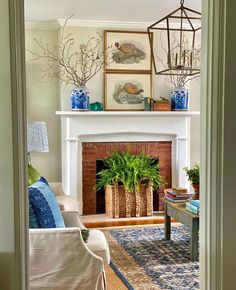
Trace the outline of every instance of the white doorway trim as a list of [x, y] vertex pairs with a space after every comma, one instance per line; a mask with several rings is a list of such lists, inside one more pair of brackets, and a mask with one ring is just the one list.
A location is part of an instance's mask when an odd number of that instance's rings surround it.
[[236, 198], [235, 189], [236, 171], [235, 167], [236, 161], [236, 134], [235, 130], [236, 116], [236, 100], [235, 96], [236, 86], [235, 82], [236, 68], [236, 40], [235, 33], [236, 19], [235, 14], [236, 8], [236, 4], [234, 0], [202, 0], [203, 9], [202, 49], [203, 53], [202, 57], [201, 92], [201, 134], [202, 138], [201, 145], [201, 202], [200, 225], [200, 276], [201, 280], [200, 287], [203, 290], [230, 290], [235, 288], [236, 253], [235, 249], [236, 229], [236, 217], [235, 212]]
[[1, 159], [0, 194], [1, 210], [0, 214], [1, 224], [0, 228], [1, 232], [0, 243], [1, 247], [0, 252], [0, 289], [19, 290], [25, 290], [28, 288], [27, 277], [27, 248], [28, 235], [27, 168], [26, 135], [26, 107], [25, 84], [25, 63], [24, 30], [24, 0], [0, 0], [1, 28], [0, 27], [1, 38], [0, 52], [1, 56], [1, 79], [0, 83], [1, 113], [1, 130], [0, 134], [1, 144], [0, 161]]
[[[236, 40], [234, 29], [236, 22], [235, 12], [236, 8], [235, 0], [203, 0], [203, 22], [202, 49], [203, 53], [202, 66], [202, 93], [201, 110], [202, 114], [201, 179], [200, 257], [201, 269], [201, 290], [231, 290], [234, 284], [236, 254], [235, 247], [236, 234], [235, 215], [236, 195], [233, 191], [235, 183], [235, 173], [236, 156], [235, 152], [236, 144], [235, 122], [236, 117], [235, 110], [236, 106], [235, 87], [236, 81], [230, 78], [230, 72], [235, 73], [235, 62]], [[10, 11], [10, 33], [12, 42], [16, 42], [16, 48], [12, 48], [11, 54], [12, 58], [12, 88], [13, 112], [12, 117], [14, 130], [13, 135], [15, 169], [14, 170], [15, 193], [19, 189], [21, 199], [18, 205], [19, 198], [14, 200], [15, 212], [16, 237], [19, 261], [18, 268], [22, 281], [17, 289], [26, 289], [26, 273], [25, 260], [21, 257], [26, 254], [25, 248], [27, 239], [25, 236], [27, 225], [26, 211], [27, 207], [27, 201], [25, 197], [26, 187], [25, 131], [25, 96], [24, 92], [25, 82], [23, 63], [24, 57], [24, 27], [23, 23], [24, 7], [23, 0], [8, 0]], [[20, 143], [20, 150], [17, 146], [16, 141]]]

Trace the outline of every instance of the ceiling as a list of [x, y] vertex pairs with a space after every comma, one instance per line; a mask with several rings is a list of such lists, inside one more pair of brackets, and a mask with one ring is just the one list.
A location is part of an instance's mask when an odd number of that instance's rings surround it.
[[[84, 20], [107, 21], [143, 22], [153, 22], [165, 16], [175, 9], [179, 7], [179, 0], [25, 0], [25, 15], [26, 21], [49, 21], [57, 19], [64, 19], [74, 14], [73, 19]], [[201, 0], [185, 0], [185, 6], [189, 7], [196, 10], [201, 11]]]

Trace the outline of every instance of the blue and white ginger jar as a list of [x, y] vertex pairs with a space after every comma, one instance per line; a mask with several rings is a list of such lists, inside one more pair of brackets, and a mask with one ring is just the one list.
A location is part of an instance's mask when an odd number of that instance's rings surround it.
[[180, 110], [188, 110], [189, 105], [188, 102], [189, 97], [189, 93], [187, 89], [183, 87], [177, 87], [171, 90], [171, 108], [173, 111]]
[[71, 96], [72, 110], [89, 110], [90, 102], [90, 98], [88, 89], [84, 86], [79, 87], [75, 88], [72, 91]]

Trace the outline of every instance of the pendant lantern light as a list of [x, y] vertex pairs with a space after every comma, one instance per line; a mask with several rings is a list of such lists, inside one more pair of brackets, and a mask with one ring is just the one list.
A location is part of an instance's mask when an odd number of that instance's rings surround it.
[[200, 46], [196, 44], [199, 40], [198, 33], [200, 36], [201, 26], [201, 13], [184, 6], [184, 0], [180, 0], [180, 7], [163, 18], [148, 27], [148, 32], [151, 48], [152, 58], [154, 66], [155, 74], [160, 75], [180, 75], [184, 74], [190, 76], [196, 75], [200, 73]]

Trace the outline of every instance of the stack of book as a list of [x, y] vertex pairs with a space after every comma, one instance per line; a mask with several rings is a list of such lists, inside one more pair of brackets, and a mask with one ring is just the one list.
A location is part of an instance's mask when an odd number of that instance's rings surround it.
[[186, 188], [174, 187], [172, 189], [168, 189], [164, 197], [167, 200], [176, 203], [183, 203], [188, 201], [190, 197], [194, 196], [193, 195], [192, 193], [188, 193]]
[[186, 209], [191, 212], [195, 214], [199, 214], [200, 203], [199, 200], [191, 200], [191, 201], [186, 203]]

